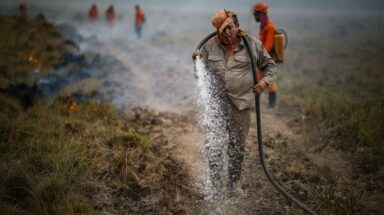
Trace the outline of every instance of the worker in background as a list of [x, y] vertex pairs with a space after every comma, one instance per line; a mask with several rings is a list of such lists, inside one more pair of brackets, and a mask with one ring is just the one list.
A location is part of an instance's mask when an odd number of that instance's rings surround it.
[[[268, 15], [268, 11], [269, 7], [268, 6], [265, 2], [261, 1], [256, 3], [253, 7], [253, 13], [256, 22], [260, 23], [259, 39], [263, 44], [264, 47], [271, 56], [273, 58], [275, 58], [274, 49], [273, 50], [274, 42], [274, 38], [276, 31], [276, 29], [273, 23], [269, 18]], [[276, 96], [277, 86], [275, 81], [268, 86], [269, 98], [269, 107], [272, 108], [275, 106], [276, 100]], [[258, 70], [257, 71], [258, 80], [260, 80], [264, 75], [264, 71]]]
[[110, 5], [107, 9], [105, 13], [106, 15], [107, 22], [112, 26], [113, 26], [115, 21], [116, 15], [116, 13], [113, 5]]
[[143, 11], [142, 10], [139, 5], [136, 5], [135, 8], [135, 31], [137, 35], [138, 38], [141, 38], [142, 34], [142, 28], [146, 20], [145, 21], [145, 16]]
[[27, 7], [26, 3], [21, 3], [19, 6], [19, 10], [20, 16], [25, 17], [26, 17], [27, 13]]
[[97, 20], [98, 16], [98, 9], [96, 5], [94, 4], [93, 4], [90, 9], [89, 12], [89, 19], [93, 22], [95, 22]]

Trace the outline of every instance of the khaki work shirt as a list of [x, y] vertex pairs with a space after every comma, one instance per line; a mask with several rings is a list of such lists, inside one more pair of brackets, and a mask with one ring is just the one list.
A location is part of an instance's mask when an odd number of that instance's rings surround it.
[[[225, 53], [225, 49], [224, 45], [220, 43], [216, 37], [213, 37], [205, 43], [201, 50], [202, 55], [205, 63], [207, 72], [214, 72], [223, 83], [226, 94], [229, 98], [239, 110], [244, 110], [250, 108], [254, 108], [255, 104], [253, 91], [251, 87], [254, 85], [252, 69], [250, 57], [242, 39], [239, 46], [235, 50], [233, 54], [227, 58]], [[253, 36], [244, 36], [246, 37], [256, 63], [257, 68], [264, 72], [264, 76], [263, 80], [270, 85], [276, 78], [276, 72], [277, 66], [274, 61], [265, 49], [260, 41]]]

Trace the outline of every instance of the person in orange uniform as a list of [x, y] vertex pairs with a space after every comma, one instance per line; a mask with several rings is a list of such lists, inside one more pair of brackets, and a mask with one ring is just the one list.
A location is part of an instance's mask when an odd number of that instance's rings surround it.
[[27, 7], [26, 3], [21, 3], [19, 6], [19, 12], [22, 17], [26, 17], [27, 13]]
[[141, 38], [142, 34], [142, 28], [145, 22], [145, 17], [144, 13], [138, 4], [137, 6], [136, 4], [135, 9], [135, 30], [138, 38]]
[[94, 4], [93, 4], [90, 9], [89, 12], [89, 19], [93, 22], [95, 22], [97, 20], [98, 16], [98, 9], [96, 5]]
[[114, 25], [115, 18], [116, 14], [114, 13], [116, 13], [113, 5], [110, 5], [107, 9], [105, 13], [106, 14], [106, 18], [109, 24], [112, 26]]
[[[276, 32], [276, 29], [273, 23], [269, 18], [268, 15], [268, 11], [269, 7], [268, 6], [265, 2], [261, 1], [260, 1], [253, 6], [253, 14], [255, 18], [255, 21], [260, 23], [259, 39], [263, 44], [264, 47], [273, 58], [275, 58], [275, 55], [273, 50], [274, 42], [274, 36]], [[276, 100], [276, 96], [277, 86], [275, 81], [268, 86], [269, 98], [269, 107], [273, 108], [275, 106]], [[264, 75], [264, 71], [257, 70], [258, 80], [262, 79]]]

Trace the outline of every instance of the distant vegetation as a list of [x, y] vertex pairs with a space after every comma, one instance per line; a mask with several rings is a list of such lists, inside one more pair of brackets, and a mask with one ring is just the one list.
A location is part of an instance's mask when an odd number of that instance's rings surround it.
[[[320, 130], [324, 136], [328, 136], [335, 148], [352, 151], [373, 151], [380, 155], [384, 155], [384, 77], [382, 73], [384, 66], [383, 46], [380, 27], [384, 25], [378, 16], [361, 15], [357, 17], [351, 17], [346, 14], [339, 15], [335, 14], [320, 22], [309, 19], [298, 25], [302, 27], [310, 25], [317, 26], [316, 30], [308, 31], [302, 29], [297, 32], [306, 32], [305, 36], [298, 34], [294, 42], [294, 47], [287, 51], [287, 58], [290, 62], [281, 67], [281, 92], [290, 96], [285, 100], [299, 107], [311, 127]], [[296, 33], [293, 28], [291, 33]]]

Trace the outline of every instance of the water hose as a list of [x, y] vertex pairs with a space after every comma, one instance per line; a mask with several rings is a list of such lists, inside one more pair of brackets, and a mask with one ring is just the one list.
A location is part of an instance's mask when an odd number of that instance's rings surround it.
[[[262, 140], [261, 125], [260, 102], [260, 97], [257, 93], [255, 96], [256, 119], [257, 133], [257, 137], [259, 153], [260, 161], [265, 174], [272, 185], [282, 194], [290, 201], [294, 203], [308, 213], [308, 214], [317, 215], [315, 212], [299, 200], [294, 197], [290, 194], [274, 179], [272, 175], [269, 171], [266, 164], [265, 159], [263, 148]], [[256, 67], [255, 60], [252, 56], [252, 52], [247, 41], [246, 36], [242, 36], [245, 46], [250, 56], [253, 75], [253, 79], [255, 86], [258, 82], [256, 72]], [[196, 52], [200, 52], [201, 47], [211, 38], [215, 36], [216, 32], [210, 34], [199, 43], [196, 49]]]

